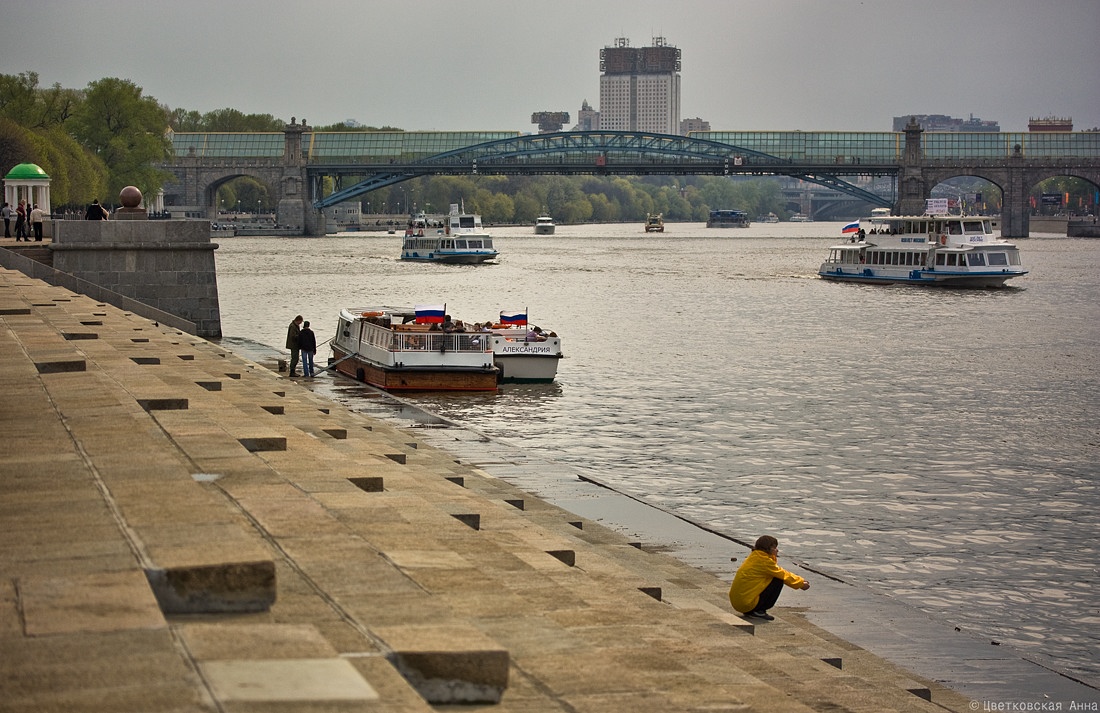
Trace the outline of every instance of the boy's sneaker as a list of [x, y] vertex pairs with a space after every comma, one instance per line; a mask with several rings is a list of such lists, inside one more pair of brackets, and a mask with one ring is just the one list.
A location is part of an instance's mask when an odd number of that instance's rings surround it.
[[747, 617], [763, 619], [763, 620], [770, 621], [774, 620], [775, 617], [769, 614], [763, 610], [756, 610], [748, 612], [745, 616]]

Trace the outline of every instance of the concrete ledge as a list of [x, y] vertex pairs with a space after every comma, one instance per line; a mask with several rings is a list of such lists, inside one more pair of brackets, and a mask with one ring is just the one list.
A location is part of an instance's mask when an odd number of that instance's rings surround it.
[[145, 574], [163, 613], [168, 614], [244, 612], [267, 611], [276, 600], [276, 582], [275, 567], [273, 561], [257, 561], [162, 569], [146, 569]]
[[393, 651], [388, 657], [397, 669], [425, 700], [434, 705], [457, 704], [499, 703], [508, 684], [509, 652], [478, 629], [465, 625], [435, 626], [403, 626], [383, 627], [374, 631]]
[[86, 371], [86, 363], [84, 359], [75, 359], [62, 359], [42, 361], [36, 361], [34, 365], [39, 374], [49, 374]]

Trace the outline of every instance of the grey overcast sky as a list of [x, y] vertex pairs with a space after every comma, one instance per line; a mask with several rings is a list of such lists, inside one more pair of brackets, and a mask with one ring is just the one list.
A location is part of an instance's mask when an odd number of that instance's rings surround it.
[[38, 72], [40, 85], [79, 88], [106, 76], [131, 80], [165, 106], [205, 112], [226, 107], [322, 125], [349, 119], [411, 130], [538, 130], [529, 121], [533, 111], [567, 111], [574, 123], [583, 99], [599, 109], [599, 50], [626, 36], [634, 47], [650, 45], [656, 35], [682, 50], [682, 116], [706, 119], [715, 130], [891, 130], [892, 117], [916, 113], [997, 120], [1003, 131], [1025, 131], [1029, 117], [1071, 117], [1077, 130], [1100, 127], [1100, 0], [501, 0], [6, 0], [0, 8], [0, 73]]

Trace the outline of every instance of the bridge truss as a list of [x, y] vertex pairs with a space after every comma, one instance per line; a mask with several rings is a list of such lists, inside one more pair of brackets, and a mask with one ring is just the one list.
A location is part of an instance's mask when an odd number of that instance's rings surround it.
[[583, 131], [520, 136], [484, 142], [411, 161], [381, 165], [337, 163], [313, 163], [307, 168], [312, 177], [355, 175], [368, 177], [351, 186], [338, 190], [327, 196], [317, 197], [320, 181], [314, 181], [314, 208], [321, 209], [352, 199], [364, 193], [427, 175], [521, 175], [543, 174], [566, 175], [584, 174], [611, 175], [784, 175], [825, 186], [875, 205], [891, 207], [895, 200], [866, 190], [841, 179], [838, 175], [897, 176], [897, 163], [842, 165], [827, 163], [797, 162], [722, 142], [675, 135], [617, 131]]

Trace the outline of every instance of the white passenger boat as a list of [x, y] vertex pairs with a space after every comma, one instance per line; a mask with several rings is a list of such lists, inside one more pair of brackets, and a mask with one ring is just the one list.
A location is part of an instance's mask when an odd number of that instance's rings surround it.
[[332, 366], [336, 371], [368, 384], [391, 391], [495, 391], [500, 371], [494, 364], [494, 357], [488, 334], [450, 331], [446, 321], [446, 305], [419, 305], [411, 308], [375, 307], [341, 309], [336, 334], [330, 344], [334, 358]]
[[555, 378], [559, 360], [563, 358], [560, 339], [555, 332], [545, 332], [538, 327], [529, 325], [525, 309], [521, 312], [501, 312], [499, 323], [493, 324], [490, 339], [495, 364], [500, 371], [500, 380], [504, 382], [552, 382]]
[[402, 245], [401, 260], [467, 264], [484, 262], [496, 258], [499, 253], [494, 249], [492, 236], [483, 229], [481, 216], [460, 211], [458, 204], [452, 204], [450, 214], [446, 216], [442, 227], [434, 226], [427, 221], [412, 220], [406, 230]]
[[556, 227], [552, 218], [548, 215], [543, 214], [537, 218], [534, 227], [535, 234], [540, 235], [552, 235], [555, 233]]
[[779, 223], [779, 217], [774, 212], [770, 212], [764, 215], [763, 215], [758, 218], [758, 222], [765, 223]]
[[844, 232], [850, 235], [849, 242], [831, 246], [829, 258], [819, 268], [821, 278], [841, 281], [888, 284], [897, 283], [961, 287], [1001, 287], [1008, 279], [1026, 274], [1017, 245], [1005, 241], [995, 234], [989, 217], [950, 215], [891, 216], [879, 214], [844, 226]]
[[789, 218], [790, 222], [798, 222], [803, 223], [810, 222], [814, 222], [812, 217], [800, 213], [796, 213]]

